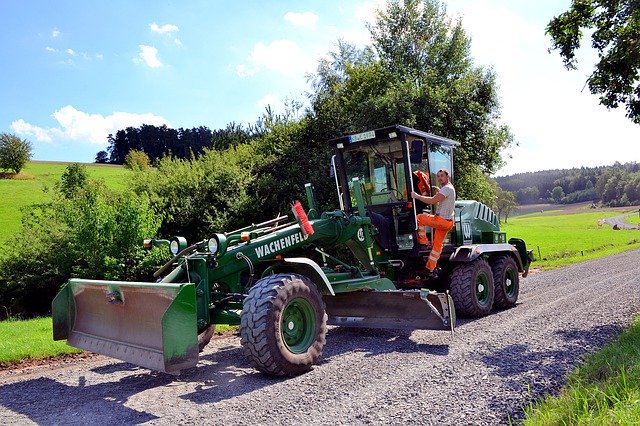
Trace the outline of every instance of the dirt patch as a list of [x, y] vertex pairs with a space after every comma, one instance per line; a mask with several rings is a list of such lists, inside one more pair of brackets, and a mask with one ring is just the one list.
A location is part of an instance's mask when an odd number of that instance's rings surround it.
[[36, 177], [33, 175], [26, 173], [22, 172], [17, 174], [12, 172], [0, 172], [0, 179], [22, 180], [34, 180]]

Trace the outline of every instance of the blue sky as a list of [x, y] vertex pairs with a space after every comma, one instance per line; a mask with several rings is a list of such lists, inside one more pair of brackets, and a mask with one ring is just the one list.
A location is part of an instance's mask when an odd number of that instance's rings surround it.
[[[0, 132], [13, 132], [33, 142], [35, 160], [92, 161], [97, 151], [106, 147], [106, 135], [120, 128], [148, 123], [182, 127], [207, 126], [213, 129], [225, 126], [227, 122], [253, 123], [269, 103], [277, 112], [287, 97], [305, 101], [305, 91], [309, 89], [305, 75], [314, 71], [318, 59], [332, 49], [339, 37], [362, 46], [369, 41], [365, 23], [372, 19], [380, 0], [335, 1], [183, 1], [146, 2], [114, 1], [104, 2], [3, 0], [0, 4], [0, 16], [4, 17], [0, 33], [0, 94]], [[472, 52], [477, 64], [492, 66], [498, 74], [503, 108], [502, 121], [511, 127], [519, 145], [504, 153], [509, 163], [499, 174], [537, 170], [640, 160], [640, 127], [624, 118], [624, 110], [608, 111], [582, 87], [596, 57], [588, 47], [581, 50], [579, 71], [566, 72], [557, 53], [547, 53], [550, 42], [543, 29], [550, 18], [568, 8], [570, 0], [517, 1], [495, 0], [452, 0], [446, 3], [451, 17], [460, 17], [472, 40]]]

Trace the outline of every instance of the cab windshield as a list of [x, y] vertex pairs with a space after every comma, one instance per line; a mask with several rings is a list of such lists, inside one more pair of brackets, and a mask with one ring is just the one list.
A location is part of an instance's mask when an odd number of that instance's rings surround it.
[[402, 148], [399, 140], [378, 144], [361, 146], [344, 152], [344, 159], [352, 200], [352, 206], [355, 204], [352, 178], [358, 178], [362, 187], [366, 205], [385, 204], [406, 201], [407, 198]]

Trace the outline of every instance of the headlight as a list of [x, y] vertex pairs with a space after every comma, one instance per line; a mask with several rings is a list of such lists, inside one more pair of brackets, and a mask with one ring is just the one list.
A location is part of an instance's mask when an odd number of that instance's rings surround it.
[[176, 240], [172, 240], [170, 244], [170, 250], [171, 252], [174, 256], [178, 254], [179, 250], [179, 242]]
[[217, 238], [213, 237], [209, 239], [208, 244], [208, 250], [212, 253], [217, 253], [219, 246]]

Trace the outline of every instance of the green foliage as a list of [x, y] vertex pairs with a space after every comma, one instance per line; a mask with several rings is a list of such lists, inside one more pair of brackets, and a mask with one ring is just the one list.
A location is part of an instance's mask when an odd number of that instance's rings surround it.
[[640, 165], [635, 164], [636, 167], [626, 167], [611, 168], [604, 171], [598, 178], [595, 188], [596, 192], [603, 203], [612, 206], [623, 206], [640, 204]]
[[626, 104], [627, 117], [640, 125], [640, 56], [638, 52], [638, 41], [640, 37], [640, 3], [635, 0], [610, 1], [606, 0], [573, 0], [569, 10], [552, 19], [545, 30], [552, 38], [552, 49], [558, 50], [567, 68], [576, 69], [575, 52], [580, 46], [584, 30], [594, 30], [591, 37], [592, 47], [598, 51], [599, 60], [587, 81], [591, 93], [598, 95], [602, 104], [609, 108], [616, 108], [621, 104]]
[[557, 203], [558, 203], [562, 200], [565, 195], [563, 188], [561, 186], [557, 186], [552, 189], [551, 194], [551, 198]]
[[30, 160], [32, 153], [32, 144], [28, 141], [11, 134], [5, 133], [0, 133], [0, 168], [6, 170], [10, 170], [17, 174], [22, 170], [26, 163]]
[[590, 201], [601, 200], [605, 205], [618, 206], [640, 204], [640, 164], [632, 162], [623, 165], [618, 162], [612, 166], [594, 167], [586, 167], [562, 170], [549, 170], [517, 174], [510, 176], [496, 177], [498, 184], [505, 190], [515, 192], [519, 204], [528, 204], [547, 201], [566, 204]]
[[74, 163], [67, 166], [61, 177], [59, 184], [58, 189], [67, 199], [73, 198], [76, 193], [87, 185], [89, 177], [85, 166], [78, 163]]
[[171, 157], [163, 157], [153, 169], [137, 170], [132, 179], [131, 185], [135, 192], [149, 198], [152, 208], [164, 218], [159, 231], [161, 236], [167, 237], [178, 235], [186, 237], [188, 241], [198, 241], [214, 232], [225, 232], [244, 225], [249, 214], [255, 207], [248, 189], [253, 176], [253, 166], [263, 157], [253, 144], [243, 144], [225, 151], [205, 150], [199, 158], [190, 160]]
[[124, 159], [124, 166], [131, 170], [139, 170], [146, 169], [150, 167], [150, 160], [148, 156], [145, 152], [139, 150], [131, 149], [127, 154]]
[[498, 215], [499, 222], [504, 219], [505, 224], [507, 222], [509, 214], [517, 208], [517, 204], [515, 196], [513, 192], [503, 190], [498, 186], [496, 184], [496, 200], [495, 205]]
[[[50, 190], [57, 188], [62, 175], [67, 168], [67, 164], [56, 163], [28, 162], [20, 175], [29, 179], [0, 179], [0, 200], [4, 200], [0, 205], [0, 242], [4, 242], [21, 230], [22, 209], [33, 204], [47, 203], [51, 201], [56, 191]], [[116, 165], [83, 165], [90, 179], [100, 179], [110, 188], [119, 190], [125, 188], [126, 183], [131, 175], [130, 171]], [[0, 244], [0, 254], [6, 250], [11, 244]]]
[[460, 176], [456, 175], [453, 182], [456, 188], [457, 196], [458, 199], [477, 200], [489, 206], [495, 206], [495, 202], [496, 198], [494, 185], [489, 180], [485, 173], [482, 172], [480, 166], [474, 165], [469, 165], [465, 173]]
[[529, 407], [526, 411], [525, 425], [621, 424], [628, 425], [637, 424], [640, 417], [640, 357], [640, 317], [636, 317], [630, 328], [626, 330], [616, 339], [597, 352], [588, 356], [582, 365], [569, 375], [567, 385], [558, 396], [548, 396], [540, 404]]
[[455, 174], [458, 187], [471, 198], [485, 198], [486, 186], [478, 187], [479, 193], [460, 185], [476, 184], [477, 166], [484, 173], [492, 173], [501, 165], [500, 150], [512, 144], [512, 136], [507, 128], [499, 124], [499, 104], [494, 71], [474, 65], [470, 52], [470, 40], [459, 21], [453, 22], [448, 18], [444, 5], [435, 0], [408, 0], [403, 2], [389, 1], [385, 10], [379, 12], [376, 21], [369, 28], [372, 35], [372, 44], [361, 50], [343, 42], [339, 43], [337, 52], [330, 53], [330, 58], [321, 60], [316, 74], [313, 79], [314, 90], [311, 101], [318, 134], [329, 138], [399, 123], [411, 126], [458, 140], [462, 143], [455, 156]]
[[11, 306], [14, 313], [19, 312], [25, 315], [44, 314], [50, 311], [50, 303], [60, 286], [71, 277], [79, 277], [99, 279], [142, 279], [147, 277], [166, 255], [159, 250], [144, 252], [140, 241], [155, 234], [160, 222], [151, 209], [147, 199], [127, 191], [121, 193], [108, 189], [103, 183], [91, 181], [68, 197], [62, 193], [56, 193], [52, 202], [29, 208], [23, 217], [22, 232], [14, 239], [12, 248], [0, 261], [0, 305]]

